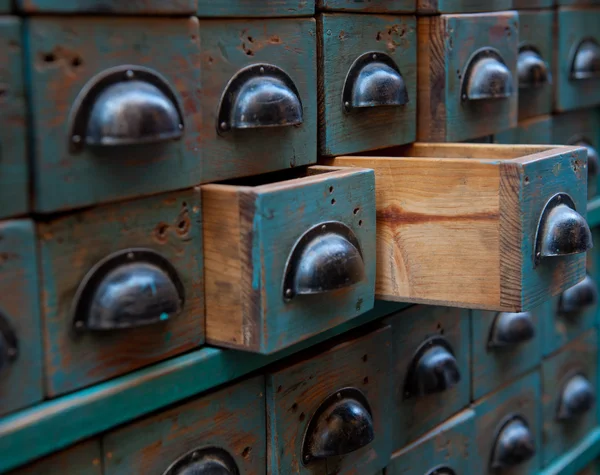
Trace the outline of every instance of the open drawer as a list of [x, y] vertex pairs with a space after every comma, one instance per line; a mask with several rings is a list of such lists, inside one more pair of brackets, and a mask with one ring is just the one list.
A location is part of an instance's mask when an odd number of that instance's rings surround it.
[[516, 312], [529, 310], [585, 278], [585, 252], [592, 247], [592, 235], [585, 220], [587, 184], [587, 157], [585, 149], [580, 147], [496, 145], [486, 144], [418, 144], [386, 150], [385, 156], [358, 156], [338, 157], [332, 160], [333, 165], [375, 169], [377, 224], [377, 268], [376, 297], [380, 299]]

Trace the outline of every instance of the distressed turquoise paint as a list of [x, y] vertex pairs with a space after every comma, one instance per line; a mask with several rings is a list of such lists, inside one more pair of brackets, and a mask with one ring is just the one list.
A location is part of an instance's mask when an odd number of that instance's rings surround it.
[[554, 4], [554, 0], [513, 0], [513, 4], [512, 8], [517, 9], [530, 9], [547, 8], [551, 8]]
[[17, 220], [0, 222], [0, 270], [0, 314], [9, 321], [17, 336], [19, 349], [18, 357], [2, 372], [0, 382], [0, 416], [29, 406], [42, 400], [43, 396], [42, 379], [42, 344], [40, 324], [40, 290], [38, 286], [38, 266], [34, 227], [30, 220]]
[[596, 197], [589, 202], [587, 209], [588, 213], [587, 220], [590, 227], [594, 227], [600, 225], [600, 197]]
[[511, 475], [533, 475], [539, 473], [541, 465], [542, 423], [539, 402], [541, 398], [541, 384], [539, 372], [535, 371], [477, 402], [473, 406], [476, 416], [476, 450], [469, 454], [473, 457], [473, 474], [490, 475], [498, 473], [489, 469], [496, 433], [502, 426], [507, 416], [517, 414], [525, 418], [533, 435], [537, 452], [530, 460], [521, 464], [510, 471]]
[[324, 332], [276, 354], [265, 356], [237, 351], [206, 348], [191, 352], [77, 392], [49, 401], [19, 412], [0, 420], [0, 472], [6, 471], [35, 459], [66, 447], [78, 441], [105, 431], [243, 376], [290, 355], [404, 308], [406, 304], [378, 302], [373, 310], [335, 328]]
[[538, 473], [541, 475], [576, 475], [587, 466], [600, 456], [600, 428], [596, 428], [581, 441], [579, 445], [570, 451], [564, 454], [551, 465]]
[[[26, 103], [23, 70], [22, 22], [18, 17], [0, 17], [0, 81], [2, 93], [2, 106], [0, 110], [0, 219], [26, 213], [29, 209], [29, 171], [26, 144], [27, 135], [26, 112]], [[9, 10], [9, 2], [1, 2], [0, 10]]]
[[471, 362], [472, 400], [478, 400], [490, 392], [530, 371], [539, 365], [541, 358], [542, 326], [537, 312], [532, 312], [532, 320], [535, 330], [535, 336], [530, 340], [517, 345], [501, 348], [487, 348], [493, 326], [498, 314], [497, 312], [471, 311], [471, 318]]
[[255, 0], [221, 0], [217, 1], [209, 0], [198, 0], [198, 6], [197, 12], [199, 17], [279, 17], [310, 16], [314, 14], [315, 8], [315, 4], [314, 0], [262, 0], [258, 2]]
[[555, 94], [555, 110], [564, 111], [589, 107], [600, 104], [600, 79], [573, 80], [569, 78], [572, 61], [577, 47], [584, 38], [593, 38], [600, 42], [600, 31], [597, 27], [600, 23], [600, 9], [581, 9], [559, 8], [557, 18], [558, 35], [556, 40], [558, 44], [557, 59], [557, 68]]
[[37, 14], [42, 13], [93, 13], [106, 15], [121, 14], [191, 14], [195, 13], [197, 0], [126, 0], [128, 1], [117, 0], [16, 0], [17, 11]]
[[552, 130], [553, 118], [546, 115], [545, 117], [530, 119], [519, 123], [517, 127], [508, 130], [497, 134], [494, 137], [495, 143], [504, 144], [548, 144], [553, 143]]
[[319, 10], [336, 11], [350, 11], [370, 13], [397, 13], [414, 12], [416, 9], [416, 0], [317, 0], [317, 7]]
[[92, 439], [59, 452], [16, 470], [8, 475], [37, 475], [41, 474], [48, 475], [103, 475], [101, 460], [101, 447], [99, 439]]
[[423, 13], [459, 13], [482, 12], [509, 10], [512, 8], [512, 0], [417, 0], [418, 6], [418, 12]]
[[[198, 22], [194, 19], [171, 19], [96, 17], [40, 17], [26, 19], [26, 33], [29, 43], [27, 60], [31, 65], [29, 74], [35, 142], [33, 151], [35, 156], [35, 210], [48, 212], [106, 202], [193, 186], [203, 179], [200, 139], [200, 116], [202, 96], [200, 78], [200, 48], [198, 38]], [[86, 147], [82, 153], [74, 155], [68, 151], [68, 115], [78, 93], [91, 78], [105, 69], [130, 64], [152, 68], [169, 81], [185, 112], [185, 132], [182, 140], [156, 145], [113, 147], [96, 151]]]
[[555, 4], [559, 6], [585, 6], [600, 5], [600, 0], [555, 0]]
[[[321, 53], [319, 57], [320, 130], [319, 145], [321, 154], [338, 155], [409, 143], [416, 141], [417, 77], [417, 37], [415, 17], [344, 14], [324, 14], [319, 17], [319, 40], [321, 44]], [[354, 61], [360, 56], [371, 51], [388, 54], [398, 66], [406, 85], [410, 103], [393, 107], [388, 106], [359, 109], [349, 114], [344, 111], [342, 95], [347, 75]]]

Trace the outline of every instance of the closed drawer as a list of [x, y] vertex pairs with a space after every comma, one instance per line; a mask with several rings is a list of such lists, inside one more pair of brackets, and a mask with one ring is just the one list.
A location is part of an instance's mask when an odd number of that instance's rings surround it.
[[467, 410], [457, 415], [437, 428], [430, 434], [415, 442], [403, 450], [394, 454], [390, 463], [386, 469], [386, 475], [437, 475], [474, 474], [472, 463], [472, 455], [475, 451], [475, 419], [473, 410]]
[[90, 440], [44, 458], [31, 464], [15, 470], [9, 473], [9, 475], [37, 475], [41, 474], [48, 475], [103, 475], [101, 460], [101, 449], [99, 440]]
[[564, 111], [594, 106], [600, 104], [600, 52], [600, 31], [597, 27], [600, 22], [600, 8], [567, 8], [559, 8], [557, 15], [557, 27], [558, 31], [557, 40], [557, 68], [555, 92], [555, 108], [559, 111]]
[[418, 77], [418, 137], [419, 141], [452, 142], [468, 140], [499, 132], [516, 126], [518, 113], [517, 92], [518, 12], [503, 12], [494, 14], [450, 15], [420, 17], [418, 21], [419, 36], [418, 49], [419, 72]]
[[519, 84], [519, 95], [518, 99], [519, 111], [519, 120], [551, 113], [552, 109], [553, 94], [552, 79], [554, 47], [554, 36], [553, 32], [554, 14], [552, 10], [539, 11], [527, 10], [519, 13], [519, 54], [517, 64], [517, 72]]
[[318, 166], [299, 169], [292, 173], [277, 174], [237, 181], [230, 184], [213, 184], [202, 187], [204, 226], [204, 246], [206, 287], [207, 341], [212, 344], [261, 353], [272, 353], [346, 321], [371, 309], [374, 303], [375, 261], [375, 207], [374, 176], [371, 170], [344, 169]]
[[263, 0], [259, 2], [252, 0], [230, 0], [224, 1], [200, 0], [196, 0], [198, 5], [197, 14], [201, 17], [278, 17], [309, 16], [313, 14], [315, 9], [315, 2], [311, 0]]
[[509, 10], [512, 6], [512, 0], [417, 0], [418, 10], [419, 13], [458, 13], [481, 12], [504, 10]]
[[547, 8], [551, 8], [554, 4], [554, 0], [513, 0], [513, 4], [512, 8], [517, 9], [526, 9]]
[[[26, 213], [29, 209], [28, 181], [29, 177], [28, 160], [26, 146], [26, 107], [23, 72], [22, 23], [18, 17], [0, 16], [0, 80], [2, 96], [2, 106], [0, 114], [0, 218], [15, 216]], [[0, 11], [8, 11], [10, 2], [6, 2], [6, 8], [1, 7], [4, 2], [0, 2]]]
[[600, 0], [556, 0], [555, 2], [556, 4], [561, 6], [574, 5], [596, 5], [600, 4]]
[[0, 415], [24, 408], [42, 400], [43, 396], [42, 375], [42, 349], [38, 279], [38, 265], [33, 222], [26, 220], [0, 222], [0, 398]]
[[[585, 275], [585, 252], [591, 246], [591, 234], [584, 217], [586, 213], [586, 161], [584, 148], [544, 146], [506, 146], [486, 144], [417, 144], [387, 151], [385, 156], [361, 157], [338, 157], [332, 163], [336, 165], [371, 168], [375, 170], [377, 218], [377, 243], [378, 261], [376, 295], [382, 300], [405, 301], [514, 312], [530, 310], [582, 280]], [[573, 241], [565, 231], [552, 234], [560, 220], [579, 237]]]
[[236, 384], [211, 394], [201, 396], [183, 405], [178, 406], [109, 433], [103, 437], [104, 475], [158, 474], [173, 475], [186, 473], [195, 474], [214, 473], [248, 475], [264, 475], [266, 471], [266, 425], [264, 379], [260, 376]]
[[35, 209], [41, 212], [57, 211], [192, 186], [200, 182], [202, 175], [199, 132], [201, 107], [198, 23], [195, 19], [162, 19], [90, 17], [35, 17], [27, 21], [28, 58], [30, 74], [33, 125], [35, 129]]
[[540, 315], [535, 311], [518, 313], [473, 311], [471, 319], [472, 333], [471, 347], [472, 355], [472, 376], [473, 400], [479, 399], [488, 393], [532, 370], [539, 365], [541, 358], [542, 337]]
[[44, 292], [43, 296], [46, 375], [47, 395], [54, 396], [110, 378], [191, 349], [204, 342], [201, 206], [199, 189], [195, 189], [112, 205], [100, 206], [38, 224]]
[[62, 0], [58, 1], [50, 0], [16, 0], [17, 11], [36, 14], [43, 13], [88, 13], [109, 15], [118, 14], [191, 14], [195, 13], [197, 0], [136, 0], [132, 1], [110, 0]]
[[597, 462], [595, 462], [583, 470], [577, 473], [577, 475], [597, 475], [600, 471], [600, 464]]
[[317, 0], [317, 7], [319, 10], [338, 11], [349, 11], [375, 13], [387, 13], [414, 12], [416, 8], [416, 0], [358, 0]]
[[[549, 144], [553, 143], [552, 134], [552, 128], [554, 117], [550, 116], [543, 116], [524, 120], [519, 122], [517, 127], [508, 130], [494, 135], [494, 142], [502, 144], [520, 144], [524, 145], [543, 144]], [[588, 191], [590, 184], [588, 178]], [[588, 166], [589, 164], [589, 156], [588, 158]]]
[[319, 32], [321, 43], [319, 90], [322, 104], [320, 119], [320, 152], [327, 155], [359, 152], [365, 150], [413, 142], [416, 138], [417, 79], [417, 45], [416, 18], [411, 16], [398, 17], [373, 15], [339, 14], [324, 14], [319, 17]]
[[577, 445], [597, 424], [595, 401], [597, 390], [597, 342], [598, 336], [596, 330], [592, 329], [566, 346], [558, 353], [545, 360], [542, 365], [543, 409], [543, 463], [545, 467], [554, 460]]
[[393, 434], [393, 450], [401, 449], [458, 412], [467, 406], [470, 400], [470, 384], [469, 317], [468, 311], [448, 308], [417, 306], [386, 319], [386, 323], [392, 327], [392, 374], [393, 386], [392, 390], [393, 404], [388, 417], [391, 422]]
[[[271, 20], [204, 20], [200, 22], [200, 39], [202, 47], [202, 130], [201, 145], [204, 155], [214, 158], [203, 166], [203, 182], [254, 175], [317, 162], [317, 105], [316, 24], [314, 19], [275, 19]], [[210, 1], [214, 5], [228, 3]], [[252, 5], [265, 3], [252, 1]]]
[[269, 455], [269, 473], [274, 475], [282, 473], [358, 475], [374, 473], [387, 465], [391, 452], [391, 426], [388, 419], [391, 401], [389, 378], [391, 367], [391, 332], [389, 327], [383, 327], [363, 336], [351, 338], [316, 355], [284, 367], [274, 369], [267, 377], [267, 396]]
[[11, 10], [11, 0], [0, 0], [0, 13], [9, 13]]
[[541, 467], [541, 431], [542, 423], [540, 415], [541, 385], [539, 373], [533, 372], [498, 391], [476, 402], [474, 408], [476, 415], [476, 449], [473, 454], [475, 469], [473, 473], [489, 475], [500, 473], [514, 475], [531, 475], [538, 474]]

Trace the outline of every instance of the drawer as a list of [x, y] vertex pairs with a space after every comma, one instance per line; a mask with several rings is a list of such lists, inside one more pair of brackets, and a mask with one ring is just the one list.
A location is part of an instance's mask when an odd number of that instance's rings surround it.
[[512, 8], [512, 0], [417, 0], [417, 9], [419, 13], [424, 13], [428, 14], [437, 13], [457, 13], [480, 12], [484, 12], [504, 10], [508, 10]]
[[201, 181], [202, 169], [200, 150], [200, 92], [198, 22], [193, 19], [171, 19], [92, 17], [48, 17], [33, 17], [27, 21], [28, 58], [34, 132], [35, 208], [42, 213], [75, 208], [193, 186]]
[[45, 13], [86, 13], [110, 15], [129, 14], [191, 14], [195, 13], [196, 9], [197, 0], [135, 0], [133, 1], [111, 0], [15, 0], [17, 11], [22, 12], [36, 14]]
[[37, 475], [41, 474], [48, 475], [103, 475], [101, 463], [101, 448], [98, 440], [89, 440], [60, 452], [55, 453], [31, 464], [15, 470], [7, 475]]
[[600, 104], [600, 32], [597, 27], [600, 22], [600, 8], [559, 8], [557, 16], [557, 68], [555, 92], [555, 110], [564, 111], [594, 106]]
[[341, 0], [317, 0], [317, 7], [319, 10], [336, 11], [349, 11], [371, 13], [389, 13], [414, 12], [416, 8], [416, 0]]
[[[553, 143], [553, 139], [552, 126], [554, 117], [550, 116], [543, 116], [524, 120], [519, 122], [517, 127], [508, 130], [495, 135], [494, 142], [502, 144], [520, 144], [524, 145], [541, 144], [549, 144]], [[590, 185], [588, 176], [588, 191]], [[589, 164], [589, 156], [588, 158], [588, 166]]]
[[[21, 20], [16, 17], [0, 16], [0, 79], [2, 98], [2, 108], [0, 112], [0, 218], [4, 218], [24, 214], [29, 210], [29, 174], [26, 144], [27, 137], [26, 124], [26, 104], [23, 73], [22, 28]], [[9, 1], [5, 9], [1, 7], [4, 2], [0, 2], [0, 11], [9, 11]]]
[[577, 475], [597, 475], [600, 471], [600, 464], [597, 460], [583, 470], [577, 473]]
[[541, 400], [541, 385], [539, 373], [535, 371], [475, 403], [474, 408], [476, 415], [476, 450], [472, 453], [475, 469], [473, 473], [488, 475], [500, 473], [514, 475], [537, 475], [541, 466], [541, 410], [537, 403]]
[[462, 141], [496, 133], [516, 126], [518, 114], [518, 84], [517, 67], [518, 45], [518, 12], [504, 12], [493, 14], [447, 15], [419, 17], [418, 22], [419, 35], [418, 50], [418, 141], [449, 142]]
[[[279, 19], [275, 20], [200, 20], [200, 39], [202, 47], [201, 73], [202, 77], [202, 150], [206, 157], [220, 157], [203, 167], [203, 182], [209, 182], [264, 173], [317, 162], [317, 96], [316, 23], [314, 19]], [[215, 5], [228, 3], [210, 1]], [[249, 1], [252, 5], [263, 2]]]
[[519, 95], [518, 99], [519, 111], [519, 120], [552, 113], [553, 94], [552, 79], [554, 47], [554, 11], [550, 10], [540, 11], [527, 10], [519, 13], [519, 52], [517, 64], [517, 72], [519, 84]]
[[319, 58], [319, 91], [322, 107], [320, 111], [320, 154], [330, 155], [359, 152], [365, 150], [414, 142], [416, 138], [417, 84], [417, 37], [415, 17], [344, 14], [325, 14], [320, 16], [318, 22], [322, 53]]
[[468, 406], [470, 399], [470, 384], [469, 315], [467, 310], [438, 307], [416, 306], [388, 318], [384, 321], [392, 327], [392, 356], [393, 404], [387, 419], [391, 418], [393, 450], [398, 450], [417, 439], [436, 426]]
[[389, 414], [391, 402], [389, 379], [391, 368], [391, 330], [386, 326], [362, 336], [355, 336], [304, 359], [272, 370], [267, 376], [267, 398], [269, 454], [269, 474], [293, 473], [317, 475], [358, 475], [374, 473], [387, 465], [391, 452], [391, 426], [386, 418]]
[[[377, 272], [376, 295], [380, 299], [516, 312], [530, 310], [585, 278], [585, 252], [592, 244], [590, 229], [584, 219], [586, 212], [586, 161], [584, 148], [478, 144], [421, 144], [383, 151], [384, 156], [339, 157], [331, 162], [338, 166], [354, 166], [374, 169], [376, 185], [378, 267]], [[562, 229], [559, 221], [565, 223], [578, 239], [567, 239], [566, 228], [554, 235], [552, 229]], [[555, 244], [550, 245], [550, 236], [556, 236]]]
[[513, 0], [512, 9], [528, 9], [547, 8], [551, 8], [554, 4], [554, 0]]
[[198, 188], [128, 202], [91, 208], [74, 214], [60, 216], [38, 224], [38, 230], [44, 291], [42, 297], [45, 346], [46, 391], [49, 396], [54, 396], [123, 374], [157, 361], [193, 349], [204, 342], [204, 317], [202, 257], [201, 198]]
[[542, 334], [541, 330], [540, 313], [535, 311], [518, 313], [500, 312], [489, 312], [476, 310], [472, 312], [471, 320], [472, 382], [472, 399], [476, 400], [532, 370], [540, 364], [541, 358]]
[[360, 315], [373, 307], [376, 265], [375, 256], [375, 205], [374, 176], [371, 170], [344, 169], [318, 166], [300, 168], [294, 171], [227, 183], [202, 186], [206, 291], [206, 338], [210, 344], [266, 354], [277, 351]]
[[178, 406], [106, 434], [102, 441], [104, 460], [104, 475], [159, 474], [169, 475], [184, 474], [221, 474], [262, 475], [266, 473], [266, 426], [264, 378], [260, 376], [230, 386], [211, 394], [201, 396], [183, 405]]
[[9, 13], [11, 10], [11, 0], [0, 0], [0, 13]]
[[0, 393], [0, 416], [36, 403], [43, 399], [42, 373], [42, 347], [38, 279], [38, 267], [34, 228], [33, 224], [30, 220], [0, 221]]
[[412, 444], [401, 451], [394, 454], [390, 463], [386, 470], [386, 475], [437, 475], [474, 474], [471, 455], [475, 450], [475, 419], [473, 410], [467, 410], [462, 412], [443, 424], [427, 435]]
[[563, 348], [560, 352], [545, 360], [542, 365], [543, 411], [543, 463], [545, 467], [557, 458], [576, 446], [597, 424], [595, 403], [597, 390], [597, 342], [598, 336], [596, 330], [592, 329]]
[[581, 5], [581, 6], [586, 5], [596, 5], [600, 4], [600, 0], [555, 0], [556, 5], [562, 6]]
[[311, 0], [263, 0], [259, 2], [255, 0], [221, 0], [217, 1], [209, 0], [196, 0], [198, 7], [197, 14], [201, 17], [278, 17], [309, 16], [313, 15], [315, 10], [315, 2]]

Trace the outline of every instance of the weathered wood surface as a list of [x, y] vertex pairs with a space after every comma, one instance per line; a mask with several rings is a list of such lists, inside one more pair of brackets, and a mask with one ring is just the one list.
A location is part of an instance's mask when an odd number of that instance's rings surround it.
[[[267, 375], [267, 395], [269, 462], [268, 473], [277, 473], [323, 475], [334, 473], [341, 475], [361, 475], [374, 472], [387, 466], [391, 453], [391, 426], [389, 422], [390, 407], [391, 331], [389, 327], [382, 327], [366, 335], [347, 340], [314, 356], [274, 370]], [[302, 460], [302, 446], [305, 432], [311, 417], [325, 399], [339, 390], [348, 387], [359, 389], [368, 400], [372, 413], [375, 438], [368, 446], [342, 457], [314, 462], [305, 467]]]
[[524, 145], [543, 144], [558, 143], [564, 145], [568, 142], [556, 142], [553, 137], [553, 125], [556, 116], [548, 116], [537, 117], [520, 121], [516, 127], [494, 135], [494, 139], [495, 143], [506, 144], [519, 144]]
[[[322, 154], [329, 155], [352, 153], [414, 142], [416, 138], [417, 82], [417, 50], [416, 19], [411, 16], [392, 16], [341, 14], [323, 14], [318, 19], [320, 48], [319, 59], [319, 147]], [[397, 65], [405, 82], [409, 99], [408, 104], [394, 107], [386, 106], [361, 109], [346, 114], [343, 107], [342, 94], [349, 70], [358, 57], [368, 52], [378, 52], [388, 54]]]
[[[38, 225], [44, 293], [42, 297], [45, 346], [46, 395], [54, 396], [123, 374], [157, 361], [195, 348], [204, 342], [204, 320], [202, 242], [201, 195], [199, 188], [94, 208], [70, 215], [62, 216]], [[95, 264], [110, 254], [130, 247], [145, 247], [161, 253], [174, 266], [185, 289], [185, 303], [181, 314], [167, 321], [144, 327], [122, 331], [74, 334], [72, 308], [74, 295], [82, 279]]]
[[125, 1], [119, 0], [62, 0], [58, 1], [52, 0], [15, 0], [18, 11], [30, 14], [49, 13], [90, 13], [106, 15], [119, 14], [195, 14], [197, 6], [197, 0], [129, 0]]
[[101, 459], [102, 458], [101, 447], [99, 439], [93, 439], [81, 443], [68, 449], [59, 452], [11, 472], [7, 475], [103, 475]]
[[555, 0], [556, 5], [561, 6], [585, 6], [598, 5], [600, 4], [600, 0]]
[[417, 0], [417, 8], [419, 13], [459, 13], [480, 12], [506, 10], [512, 9], [512, 0]]
[[317, 0], [317, 9], [321, 10], [336, 11], [352, 11], [370, 13], [399, 13], [414, 12], [416, 8], [416, 0]]
[[513, 4], [512, 8], [517, 9], [532, 9], [547, 8], [551, 8], [554, 4], [554, 0], [513, 0]]
[[551, 465], [540, 472], [540, 475], [579, 475], [580, 471], [590, 464], [597, 464], [596, 460], [600, 453], [600, 429], [596, 428], [582, 440], [578, 446], [563, 455]]
[[314, 0], [264, 0], [260, 1], [252, 0], [197, 0], [198, 5], [197, 14], [201, 17], [264, 17], [262, 18], [275, 17], [308, 16], [313, 14], [315, 10], [315, 4]]

